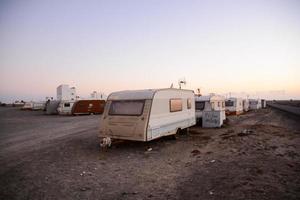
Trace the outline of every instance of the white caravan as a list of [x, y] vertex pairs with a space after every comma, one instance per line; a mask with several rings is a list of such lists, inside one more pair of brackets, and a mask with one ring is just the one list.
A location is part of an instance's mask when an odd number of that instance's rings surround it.
[[44, 110], [45, 108], [46, 102], [33, 102], [33, 105], [32, 110]]
[[267, 107], [266, 100], [265, 99], [261, 99], [261, 106], [262, 108], [266, 108]]
[[261, 100], [259, 99], [249, 99], [249, 109], [252, 110], [256, 110], [261, 108], [262, 107], [261, 104]]
[[243, 99], [243, 110], [244, 112], [248, 112], [249, 110], [249, 99]]
[[45, 102], [36, 102], [30, 101], [32, 102], [26, 102], [22, 108], [20, 109], [25, 110], [44, 110], [45, 108]]
[[111, 93], [108, 97], [104, 112], [101, 118], [100, 133], [99, 135], [104, 143], [108, 143], [111, 139], [119, 139], [141, 141], [149, 141], [163, 136], [174, 135], [180, 131], [196, 124], [195, 111], [195, 105], [194, 92], [190, 90], [168, 88], [166, 89], [153, 89], [143, 90], [123, 91]]
[[203, 117], [203, 113], [205, 112], [216, 111], [220, 112], [220, 117], [218, 125], [217, 124], [218, 127], [222, 125], [224, 120], [226, 119], [225, 112], [225, 99], [223, 96], [217, 95], [211, 94], [213, 95], [203, 96], [196, 96], [195, 99], [196, 118], [197, 122], [201, 122], [204, 120]]
[[226, 114], [229, 115], [238, 115], [243, 113], [243, 102], [242, 98], [238, 98], [232, 97], [227, 99], [226, 98], [225, 104], [226, 110]]
[[26, 102], [22, 108], [20, 109], [25, 110], [32, 110], [33, 106], [33, 102]]
[[72, 113], [72, 108], [75, 102], [76, 101], [60, 101], [60, 102], [57, 109], [59, 115], [71, 115]]

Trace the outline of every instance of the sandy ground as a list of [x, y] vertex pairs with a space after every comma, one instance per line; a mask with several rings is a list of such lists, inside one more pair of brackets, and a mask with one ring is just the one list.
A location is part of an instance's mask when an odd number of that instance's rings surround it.
[[[146, 143], [125, 141], [117, 143], [110, 149], [106, 151], [100, 151], [97, 135], [99, 125], [99, 115], [71, 117], [55, 116], [45, 116], [39, 111], [21, 111], [14, 108], [0, 108], [0, 199], [279, 199], [300, 199], [300, 119], [280, 111], [268, 109], [248, 113], [237, 117], [233, 116], [229, 118], [229, 122], [224, 128], [214, 129], [191, 128], [189, 134], [179, 136], [177, 140], [165, 138]], [[243, 130], [249, 130], [247, 134], [242, 134]], [[151, 147], [151, 151], [146, 150]]]

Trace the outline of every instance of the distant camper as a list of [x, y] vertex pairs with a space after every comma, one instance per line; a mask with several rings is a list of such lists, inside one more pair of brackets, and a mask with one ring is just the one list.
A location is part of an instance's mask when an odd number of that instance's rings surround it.
[[75, 102], [76, 101], [60, 101], [59, 105], [57, 109], [59, 115], [71, 115], [72, 113], [72, 108]]
[[30, 101], [32, 102], [26, 102], [22, 108], [20, 109], [25, 110], [44, 110], [45, 108], [45, 102], [36, 102]]
[[20, 109], [25, 110], [32, 110], [33, 106], [33, 102], [26, 102], [22, 108]]
[[252, 110], [257, 110], [261, 108], [262, 107], [261, 102], [261, 100], [259, 99], [249, 99], [249, 109]]
[[32, 110], [44, 110], [45, 108], [45, 106], [46, 102], [33, 102], [33, 105]]
[[249, 110], [249, 100], [247, 99], [243, 99], [243, 110], [244, 112], [248, 112]]
[[[25, 102], [23, 101], [15, 101], [12, 105], [12, 107], [21, 107], [22, 108], [25, 104]], [[0, 104], [1, 106], [1, 101]]]
[[261, 106], [262, 108], [266, 108], [267, 107], [266, 100], [265, 99], [261, 99]]
[[243, 113], [243, 100], [241, 98], [237, 98], [231, 97], [233, 98], [228, 98], [225, 103], [226, 109], [226, 114], [229, 115], [238, 115]]
[[107, 101], [101, 120], [100, 132], [99, 136], [103, 138], [102, 142], [110, 140], [110, 138], [119, 139], [141, 141], [149, 141], [163, 136], [174, 135], [180, 131], [196, 124], [195, 112], [195, 104], [194, 93], [192, 90], [188, 90], [168, 88], [169, 89], [158, 89], [140, 90], [115, 92], [109, 95]]
[[75, 102], [72, 108], [72, 113], [73, 115], [90, 114], [102, 114], [104, 110], [105, 102], [105, 100], [79, 100]]
[[219, 121], [216, 123], [215, 123], [214, 127], [219, 127], [224, 123], [222, 122], [226, 119], [225, 112], [225, 99], [223, 96], [215, 95], [209, 95], [207, 96], [197, 96], [195, 97], [196, 119], [198, 123], [203, 125], [203, 120], [205, 120], [203, 117], [203, 113], [212, 111], [219, 112], [219, 116], [218, 120], [214, 119], [214, 121]]
[[50, 100], [46, 102], [46, 112], [44, 112], [48, 115], [53, 115], [58, 114], [58, 110], [57, 110], [60, 103], [60, 101], [56, 100], [50, 101]]

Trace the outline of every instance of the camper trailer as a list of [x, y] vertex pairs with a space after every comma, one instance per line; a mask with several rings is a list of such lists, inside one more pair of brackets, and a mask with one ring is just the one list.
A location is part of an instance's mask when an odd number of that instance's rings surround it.
[[26, 102], [22, 108], [20, 109], [25, 110], [32, 110], [33, 106], [33, 102]]
[[[25, 104], [25, 102], [23, 101], [15, 101], [12, 105], [12, 107], [21, 107], [22, 108]], [[1, 101], [0, 103], [1, 105]]]
[[266, 108], [267, 107], [266, 102], [266, 100], [265, 99], [261, 99], [261, 108]]
[[47, 103], [43, 102], [33, 102], [32, 110], [44, 110], [45, 108], [45, 104]]
[[72, 108], [72, 113], [73, 115], [88, 114], [102, 114], [104, 110], [105, 102], [104, 100], [79, 100], [75, 102]]
[[261, 100], [259, 99], [249, 99], [249, 109], [252, 110], [257, 110], [261, 108]]
[[188, 90], [168, 88], [169, 89], [153, 89], [145, 90], [125, 91], [115, 92], [109, 95], [107, 101], [101, 120], [100, 132], [99, 136], [103, 138], [102, 142], [110, 141], [110, 138], [115, 139], [119, 139], [141, 141], [149, 141], [163, 136], [174, 135], [180, 131], [196, 124], [195, 111], [195, 104], [194, 93], [192, 90]]
[[60, 103], [61, 102], [57, 100], [51, 101], [50, 100], [46, 102], [46, 112], [44, 112], [48, 115], [51, 115], [58, 114], [58, 110], [57, 110]]
[[249, 100], [247, 99], [243, 99], [243, 110], [244, 112], [248, 112], [249, 110]]
[[240, 98], [236, 98], [233, 97], [229, 98], [225, 101], [226, 113], [228, 115], [238, 115], [243, 113], [243, 100]]
[[204, 124], [201, 122], [206, 121], [208, 120], [204, 119], [203, 114], [205, 112], [211, 112], [213, 111], [221, 113], [217, 115], [221, 116], [219, 117], [214, 117], [213, 120], [215, 123], [214, 127], [219, 127], [224, 123], [222, 122], [226, 119], [225, 112], [225, 98], [222, 96], [211, 94], [213, 95], [205, 96], [196, 96], [195, 99], [195, 107], [196, 117], [197, 123], [201, 123], [203, 127]]
[[72, 113], [72, 108], [75, 102], [73, 101], [60, 101], [59, 105], [57, 109], [59, 115], [71, 115]]
[[26, 102], [22, 108], [20, 109], [25, 110], [44, 110], [45, 108], [45, 102], [36, 102], [30, 101], [32, 102]]

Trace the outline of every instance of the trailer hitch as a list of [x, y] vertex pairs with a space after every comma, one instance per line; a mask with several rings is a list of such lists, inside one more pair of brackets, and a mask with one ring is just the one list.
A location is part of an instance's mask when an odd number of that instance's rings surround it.
[[109, 137], [105, 137], [101, 139], [103, 140], [100, 141], [100, 147], [105, 148], [110, 147], [112, 143], [111, 138]]

